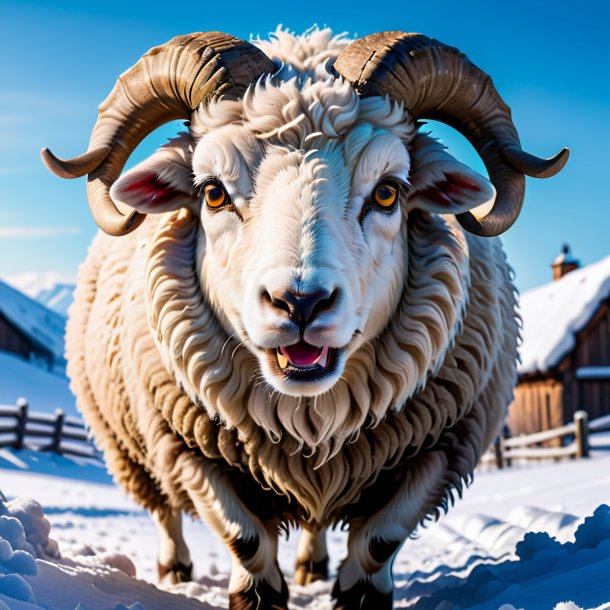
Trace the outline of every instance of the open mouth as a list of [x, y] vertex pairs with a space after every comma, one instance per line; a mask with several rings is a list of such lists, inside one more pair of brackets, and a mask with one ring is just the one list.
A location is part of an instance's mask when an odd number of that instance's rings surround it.
[[331, 371], [333, 367], [337, 350], [326, 346], [321, 347], [312, 345], [302, 340], [292, 345], [279, 347], [272, 351], [277, 368], [287, 377], [304, 381], [311, 380], [318, 380], [323, 377]]

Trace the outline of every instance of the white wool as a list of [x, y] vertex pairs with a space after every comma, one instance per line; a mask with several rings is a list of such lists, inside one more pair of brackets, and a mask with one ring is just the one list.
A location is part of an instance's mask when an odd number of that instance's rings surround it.
[[334, 35], [330, 28], [321, 29], [317, 27], [313, 27], [302, 35], [296, 35], [279, 26], [275, 32], [270, 33], [269, 40], [253, 39], [252, 42], [274, 61], [280, 70], [276, 76], [284, 80], [297, 76], [302, 83], [305, 79], [318, 80], [324, 80], [329, 76], [328, 62], [333, 60], [351, 40], [344, 34]]

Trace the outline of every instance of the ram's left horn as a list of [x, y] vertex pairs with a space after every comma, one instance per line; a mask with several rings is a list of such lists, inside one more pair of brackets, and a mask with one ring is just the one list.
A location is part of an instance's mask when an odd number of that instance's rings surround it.
[[512, 121], [510, 109], [503, 101], [488, 75], [469, 61], [467, 57], [457, 49], [417, 33], [383, 32], [369, 35], [353, 42], [342, 51], [334, 65], [335, 70], [349, 81], [361, 96], [388, 96], [402, 103], [415, 119], [428, 118], [444, 122], [461, 132], [473, 145], [484, 162], [497, 193], [493, 207], [487, 215], [479, 219], [469, 212], [457, 215], [458, 220], [466, 230], [481, 236], [494, 236], [503, 233], [515, 222], [523, 205], [526, 175], [542, 178], [552, 176], [564, 167], [570, 152], [565, 148], [552, 159], [540, 159], [522, 150], [518, 134]]
[[569, 150], [565, 147], [556, 155], [548, 159], [542, 159], [524, 151], [519, 147], [513, 145], [502, 148], [501, 153], [506, 160], [513, 168], [530, 177], [541, 178], [547, 178], [555, 175], [562, 170], [569, 158]]
[[223, 33], [209, 32], [176, 37], [165, 44], [150, 50], [131, 68], [121, 75], [112, 91], [100, 107], [97, 121], [92, 132], [88, 152], [71, 160], [60, 160], [47, 149], [42, 151], [43, 162], [58, 176], [70, 178], [88, 174], [87, 191], [90, 208], [96, 222], [101, 229], [112, 235], [123, 235], [135, 229], [146, 216], [133, 211], [127, 217], [119, 211], [109, 194], [110, 188], [119, 175], [132, 152], [145, 137], [160, 126], [173, 120], [190, 119], [191, 112], [203, 102], [207, 103], [220, 97], [237, 97], [242, 95], [250, 84], [264, 74], [274, 72], [276, 68], [271, 60], [261, 51], [250, 43]]

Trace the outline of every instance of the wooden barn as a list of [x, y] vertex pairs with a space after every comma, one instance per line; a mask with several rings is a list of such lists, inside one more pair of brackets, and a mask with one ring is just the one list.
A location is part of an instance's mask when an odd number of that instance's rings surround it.
[[0, 281], [0, 351], [16, 354], [29, 361], [35, 362], [50, 370], [61, 372], [65, 370], [64, 347], [64, 338], [65, 318], [4, 283]]
[[568, 246], [564, 246], [563, 251], [552, 264], [554, 281], [523, 293], [520, 299], [523, 324], [518, 384], [516, 388], [514, 401], [509, 408], [508, 425], [511, 434], [526, 434], [557, 427], [571, 421], [576, 410], [587, 410], [590, 419], [610, 413], [610, 256], [583, 268], [570, 254]]

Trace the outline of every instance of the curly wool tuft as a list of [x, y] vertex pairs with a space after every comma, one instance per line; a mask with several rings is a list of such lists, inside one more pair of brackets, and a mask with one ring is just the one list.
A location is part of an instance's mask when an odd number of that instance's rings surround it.
[[316, 25], [301, 35], [297, 35], [279, 26], [276, 30], [270, 33], [268, 40], [258, 38], [251, 40], [253, 44], [259, 48], [276, 63], [279, 72], [274, 76], [286, 81], [296, 76], [301, 83], [308, 79], [314, 81], [327, 79], [330, 73], [329, 64], [352, 41], [345, 33], [334, 35], [330, 28], [319, 29]]

